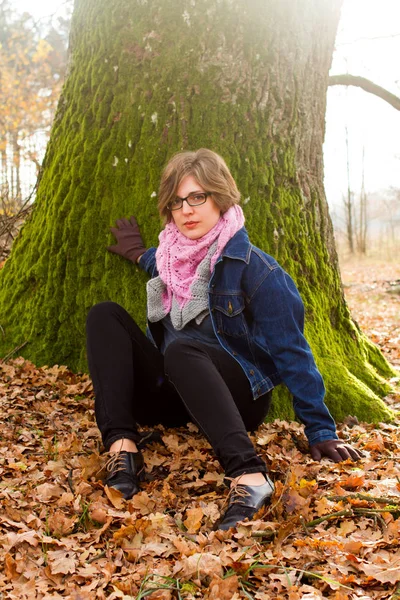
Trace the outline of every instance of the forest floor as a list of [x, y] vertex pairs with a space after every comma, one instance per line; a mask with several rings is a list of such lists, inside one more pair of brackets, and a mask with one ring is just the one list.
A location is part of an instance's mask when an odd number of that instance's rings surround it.
[[[194, 425], [179, 429], [159, 429], [164, 444], [154, 442], [144, 450], [147, 473], [143, 491], [127, 502], [101, 484], [100, 473], [105, 461], [94, 419], [92, 387], [87, 376], [76, 376], [64, 367], [38, 368], [20, 357], [0, 364], [0, 402], [2, 417], [0, 427], [0, 495], [2, 507], [0, 518], [0, 599], [138, 600], [145, 598], [164, 600], [202, 598], [211, 600], [268, 599], [400, 599], [400, 423], [374, 425], [362, 424], [351, 418], [339, 426], [340, 436], [362, 450], [365, 458], [357, 464], [312, 461], [300, 425], [279, 421], [261, 426], [253, 438], [258, 451], [266, 459], [277, 488], [272, 504], [253, 521], [228, 532], [212, 531], [227, 498], [220, 469], [207, 444]], [[395, 365], [400, 366], [399, 329], [400, 295], [392, 293], [394, 281], [400, 278], [400, 267], [365, 262], [361, 264], [343, 263], [342, 270], [346, 296], [356, 320]], [[391, 397], [392, 406], [399, 405], [400, 395]]]

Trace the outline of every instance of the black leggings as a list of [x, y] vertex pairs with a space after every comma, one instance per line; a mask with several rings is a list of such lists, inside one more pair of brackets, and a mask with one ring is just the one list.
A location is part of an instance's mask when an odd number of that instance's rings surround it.
[[266, 394], [254, 401], [248, 380], [239, 364], [221, 347], [215, 347], [185, 338], [174, 341], [167, 347], [164, 357], [147, 338], [122, 306], [112, 302], [104, 302], [94, 306], [89, 313], [87, 321], [87, 349], [89, 368], [95, 391], [95, 414], [105, 448], [109, 449], [112, 443], [123, 438], [138, 441], [138, 425], [162, 424], [170, 427], [181, 426], [191, 421], [197, 424], [210, 443], [227, 477], [236, 477], [244, 473], [267, 472], [265, 462], [257, 455], [247, 432], [256, 429], [263, 421], [269, 409], [270, 394]]

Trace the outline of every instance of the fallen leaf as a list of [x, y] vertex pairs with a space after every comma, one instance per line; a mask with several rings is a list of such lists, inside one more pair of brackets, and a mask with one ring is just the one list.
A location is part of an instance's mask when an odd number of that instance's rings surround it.
[[63, 536], [68, 534], [72, 532], [78, 519], [77, 516], [69, 517], [64, 514], [61, 510], [57, 510], [47, 518], [47, 525], [50, 533], [56, 536]]
[[4, 558], [5, 574], [6, 578], [12, 580], [16, 578], [20, 577], [20, 575], [17, 571], [17, 564], [13, 557], [7, 552]]
[[125, 500], [121, 492], [115, 488], [106, 485], [104, 488], [106, 494], [111, 503], [114, 507], [121, 510], [125, 502]]
[[298, 512], [302, 508], [308, 505], [309, 501], [301, 496], [295, 489], [291, 488], [285, 492], [282, 499], [287, 512], [290, 514], [294, 512]]
[[189, 533], [196, 533], [200, 528], [202, 519], [204, 515], [202, 508], [197, 507], [195, 508], [191, 508], [186, 511], [186, 520], [185, 518], [184, 523]]
[[216, 576], [222, 578], [223, 574], [223, 569], [220, 557], [208, 552], [203, 553], [196, 553], [188, 557], [185, 557], [176, 563], [173, 569], [173, 574], [175, 575], [179, 573], [181, 578], [188, 579], [195, 578], [201, 580], [208, 576], [212, 577]]
[[358, 528], [354, 521], [350, 520], [345, 520], [340, 523], [339, 530], [339, 534], [343, 536], [347, 536], [348, 534], [353, 532], [357, 530]]
[[208, 600], [232, 600], [233, 596], [238, 589], [239, 585], [239, 580], [237, 576], [238, 575], [235, 575], [222, 579], [219, 577], [214, 577], [209, 585], [209, 589]]
[[392, 567], [384, 565], [379, 565], [368, 563], [358, 565], [361, 570], [367, 575], [382, 583], [389, 583], [394, 584], [400, 581], [400, 563]]
[[75, 553], [69, 551], [60, 550], [48, 551], [48, 558], [51, 572], [53, 575], [60, 574], [71, 574], [75, 572], [77, 562], [76, 559]]
[[11, 548], [16, 547], [25, 542], [26, 542], [35, 548], [39, 544], [37, 533], [30, 530], [22, 533], [9, 532], [5, 537], [7, 541], [5, 543], [3, 540], [3, 546], [6, 551], [9, 552]]
[[135, 508], [143, 515], [147, 515], [153, 512], [155, 507], [155, 503], [149, 496], [145, 491], [141, 491], [133, 497], [130, 501], [130, 505]]
[[56, 484], [49, 483], [45, 483], [40, 485], [36, 487], [36, 497], [38, 501], [46, 503], [58, 498], [65, 492], [64, 488]]
[[349, 489], [356, 489], [364, 485], [365, 479], [365, 475], [363, 472], [359, 472], [350, 475], [346, 478], [340, 481], [340, 484], [342, 488]]

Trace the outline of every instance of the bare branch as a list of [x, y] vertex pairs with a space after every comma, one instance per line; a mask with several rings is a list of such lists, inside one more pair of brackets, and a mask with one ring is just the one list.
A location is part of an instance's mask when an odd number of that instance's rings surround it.
[[375, 95], [381, 98], [387, 102], [397, 110], [400, 110], [400, 98], [380, 86], [365, 78], [348, 74], [343, 74], [339, 75], [336, 75], [329, 77], [328, 84], [330, 86], [337, 85], [354, 86], [359, 87], [370, 93]]
[[395, 33], [397, 34], [392, 34], [384, 36], [364, 37], [358, 38], [354, 40], [347, 41], [334, 44], [338, 47], [351, 44], [363, 41], [372, 41], [377, 40], [388, 39], [398, 37], [400, 37], [400, 33]]

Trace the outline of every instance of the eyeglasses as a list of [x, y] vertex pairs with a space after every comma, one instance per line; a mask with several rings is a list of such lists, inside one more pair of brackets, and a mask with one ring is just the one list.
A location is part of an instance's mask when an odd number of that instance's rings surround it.
[[185, 200], [188, 204], [188, 205], [193, 207], [203, 205], [206, 201], [208, 196], [212, 194], [209, 192], [193, 193], [184, 198], [177, 197], [169, 203], [168, 208], [172, 211], [181, 209]]

